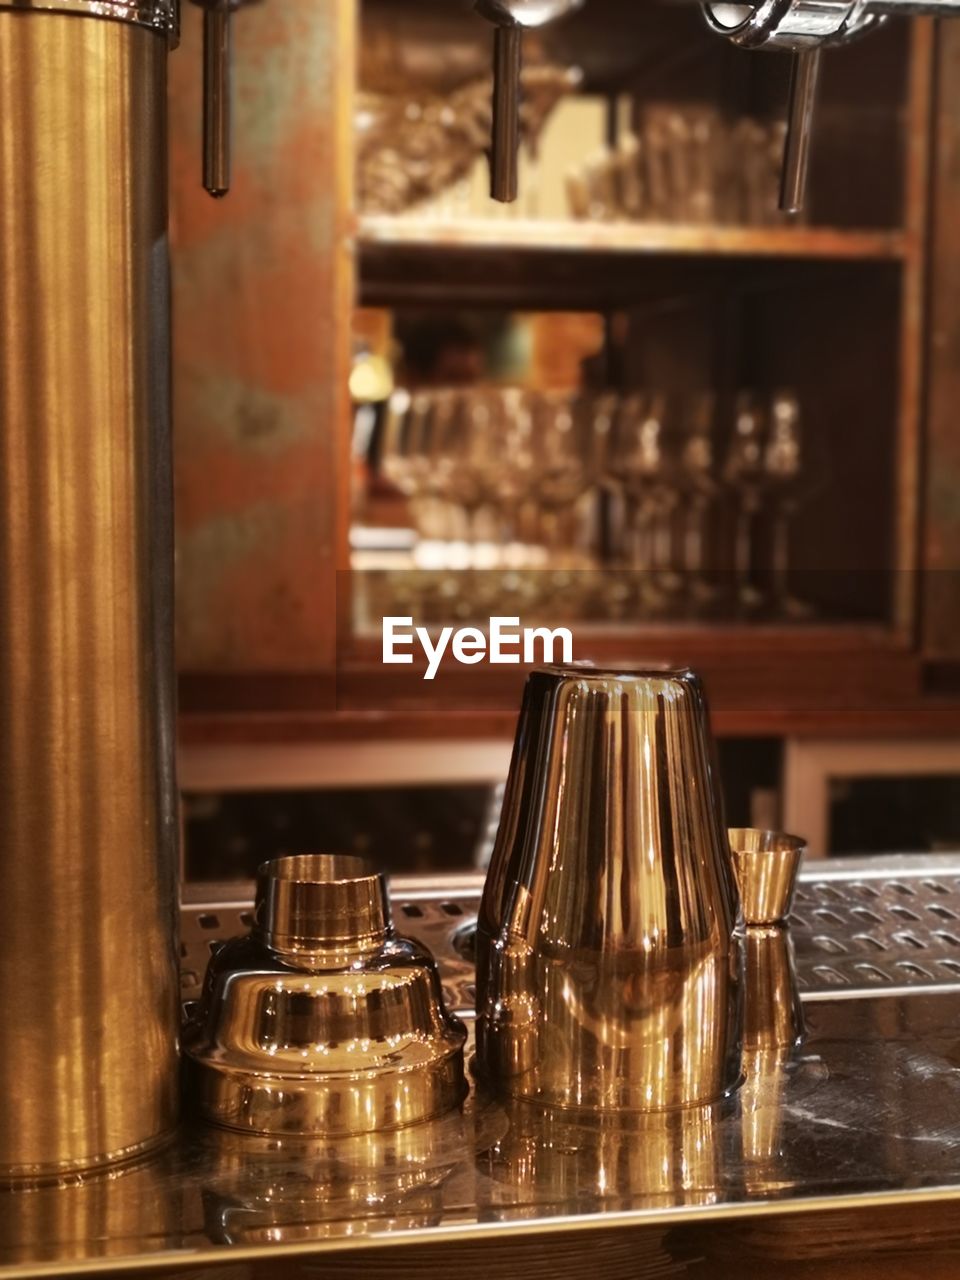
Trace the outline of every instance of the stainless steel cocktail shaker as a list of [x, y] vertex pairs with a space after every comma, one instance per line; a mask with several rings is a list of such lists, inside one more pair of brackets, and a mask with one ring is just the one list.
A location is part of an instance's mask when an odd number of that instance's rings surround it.
[[742, 938], [738, 929], [739, 907], [716, 780], [706, 707], [699, 680], [689, 671], [622, 672], [569, 667], [534, 672], [527, 682], [500, 825], [479, 916], [477, 1062], [481, 1073], [499, 1092], [551, 1105], [574, 1108], [651, 1110], [710, 1101], [734, 1087], [740, 1075]]
[[436, 963], [422, 947], [394, 932], [385, 878], [355, 855], [307, 854], [276, 859], [260, 867], [254, 928], [249, 935], [230, 941], [210, 959], [198, 1012], [184, 1032], [194, 1104], [207, 1121], [248, 1134], [342, 1137], [398, 1129], [435, 1118], [460, 1105], [467, 1090], [462, 1063], [466, 1029], [444, 1006]]

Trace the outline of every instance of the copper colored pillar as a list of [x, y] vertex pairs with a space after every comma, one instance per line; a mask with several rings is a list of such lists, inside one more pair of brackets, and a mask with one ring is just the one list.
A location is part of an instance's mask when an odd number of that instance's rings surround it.
[[0, 593], [0, 1099], [0, 1180], [42, 1179], [131, 1157], [162, 1141], [176, 1121], [178, 995], [176, 813], [172, 713], [171, 608], [172, 587], [165, 121], [166, 60], [173, 15], [161, 0], [149, 5], [68, 0], [49, 6], [7, 8], [0, 0]]

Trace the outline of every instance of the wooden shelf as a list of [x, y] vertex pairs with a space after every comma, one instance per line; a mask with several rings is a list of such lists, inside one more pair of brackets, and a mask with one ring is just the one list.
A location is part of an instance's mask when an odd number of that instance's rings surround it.
[[423, 251], [565, 252], [592, 255], [661, 255], [781, 258], [859, 261], [902, 259], [907, 253], [909, 242], [905, 232], [780, 226], [752, 227], [630, 223], [600, 223], [498, 219], [432, 220], [410, 216], [361, 216], [358, 225], [359, 248], [380, 252], [390, 248]]
[[813, 273], [823, 273], [823, 285], [835, 285], [838, 273], [893, 272], [915, 259], [915, 237], [903, 231], [862, 231], [825, 228], [705, 226], [632, 223], [589, 223], [500, 219], [432, 220], [410, 216], [361, 218], [358, 228], [358, 279], [361, 304], [376, 307], [451, 304], [535, 310], [588, 310], [659, 304], [691, 286], [720, 296], [729, 285], [731, 269], [737, 272], [738, 287], [747, 291], [768, 289], [774, 281], [788, 282], [802, 271], [804, 284], [814, 288]]
[[[722, 736], [955, 734], [960, 715], [960, 695], [925, 693], [922, 666], [916, 654], [876, 627], [824, 628], [734, 628], [719, 632], [670, 630], [617, 639], [609, 635], [589, 645], [590, 656], [600, 665], [644, 665], [655, 660], [688, 663], [704, 675], [716, 732]], [[329, 672], [275, 674], [182, 674], [180, 680], [180, 734], [183, 745], [384, 741], [389, 739], [478, 740], [512, 736], [525, 673], [523, 667], [475, 668], [443, 667], [435, 681], [426, 683], [416, 668], [383, 668], [375, 654], [361, 645]]]
[[[385, 746], [393, 742], [425, 741], [429, 742], [511, 740], [516, 726], [517, 708], [492, 707], [487, 710], [364, 712], [360, 711], [326, 712], [183, 712], [179, 718], [179, 739], [182, 747], [209, 747], [370, 743]], [[959, 699], [918, 698], [889, 704], [806, 707], [789, 702], [772, 702], [751, 706], [712, 705], [712, 725], [717, 737], [955, 737], [960, 713]]]

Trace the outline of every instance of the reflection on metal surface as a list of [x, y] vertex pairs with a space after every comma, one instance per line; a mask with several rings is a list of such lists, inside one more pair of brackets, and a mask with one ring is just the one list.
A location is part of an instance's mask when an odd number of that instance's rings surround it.
[[799, 869], [806, 846], [802, 839], [788, 834], [751, 828], [730, 828], [728, 835], [735, 873], [739, 887], [745, 922], [749, 925], [773, 925], [786, 920], [790, 913]]
[[515, 1217], [518, 1207], [526, 1206], [531, 1216], [540, 1216], [543, 1204], [575, 1205], [578, 1211], [618, 1211], [631, 1206], [639, 1196], [652, 1205], [711, 1205], [720, 1198], [721, 1168], [738, 1166], [735, 1151], [722, 1161], [718, 1141], [737, 1143], [736, 1126], [722, 1126], [722, 1109], [731, 1107], [729, 1101], [662, 1112], [621, 1116], [613, 1114], [578, 1115], [511, 1100], [506, 1106], [510, 1125], [506, 1135], [481, 1157], [481, 1167], [491, 1180], [489, 1210], [494, 1217], [502, 1208], [506, 1219]]
[[[617, 1223], [622, 1229], [750, 1217], [766, 1207], [781, 1213], [858, 1208], [960, 1196], [960, 1083], [954, 992], [806, 1002], [807, 1039], [786, 1063], [770, 1050], [775, 1068], [713, 1107], [621, 1118], [490, 1103], [475, 1093], [465, 1104], [462, 1124], [456, 1112], [438, 1122], [438, 1143], [423, 1163], [414, 1151], [407, 1169], [386, 1167], [389, 1151], [409, 1152], [406, 1129], [376, 1149], [350, 1139], [319, 1143], [316, 1164], [291, 1154], [286, 1139], [234, 1138], [251, 1153], [235, 1161], [229, 1132], [186, 1130], [168, 1158], [154, 1166], [147, 1197], [152, 1219], [145, 1223], [143, 1185], [128, 1177], [107, 1178], [99, 1215], [58, 1211], [45, 1216], [37, 1254], [56, 1261], [58, 1273], [104, 1274], [110, 1267], [227, 1265], [258, 1258], [278, 1260], [372, 1244], [448, 1246], [451, 1261], [461, 1239], [499, 1237], [508, 1249], [520, 1231], [585, 1230]], [[0, 1211], [0, 1277], [31, 1271], [21, 1215], [31, 1213], [36, 1192], [12, 1192]], [[673, 1145], [660, 1144], [674, 1175], [675, 1194], [619, 1131], [663, 1125]], [[383, 1181], [370, 1174], [375, 1149], [384, 1155]], [[321, 1183], [329, 1173], [333, 1186], [324, 1194]]]
[[356, 855], [317, 855], [279, 858], [263, 865], [258, 872], [258, 891], [253, 933], [260, 943], [289, 964], [309, 969], [349, 968], [382, 948], [390, 926], [390, 910], [385, 878]]
[[786, 929], [774, 927], [748, 927], [745, 932], [744, 1050], [791, 1048], [800, 1042], [803, 1034], [803, 1015], [798, 986], [792, 941]]
[[[729, 0], [704, 0], [703, 13], [711, 30], [743, 48], [766, 47], [791, 51], [817, 48], [823, 42], [835, 43], [856, 37], [883, 21], [873, 10], [883, 8], [869, 0], [791, 0], [774, 5], [733, 2]], [[916, 0], [892, 0], [907, 7]], [[955, 0], [947, 0], [943, 8], [953, 4]]]
[[164, 123], [166, 42], [134, 24], [0, 9], [0, 517], [0, 853], [5, 917], [0, 935], [0, 1093], [0, 1178], [43, 1178], [132, 1156], [168, 1135], [175, 1122], [177, 1069], [176, 818], [172, 714], [172, 572]]
[[436, 965], [422, 948], [392, 931], [385, 881], [356, 856], [308, 855], [277, 859], [261, 868], [254, 927], [250, 936], [234, 939], [211, 957], [201, 1002], [185, 1038], [199, 1113], [214, 1123], [254, 1133], [345, 1135], [394, 1129], [439, 1115], [462, 1102], [466, 1089], [463, 1072], [464, 1026], [444, 1009]]
[[581, 1108], [648, 1110], [713, 1101], [735, 1086], [740, 1073], [742, 943], [736, 931], [738, 903], [717, 794], [705, 704], [698, 679], [689, 672], [628, 673], [571, 667], [534, 672], [527, 683], [501, 822], [480, 910], [477, 937], [477, 1056], [480, 1070], [499, 1092], [554, 1105]]
[[783, 1157], [784, 1097], [792, 1064], [791, 1050], [784, 1047], [764, 1047], [755, 1044], [744, 1047], [744, 1079], [739, 1098], [741, 1122], [741, 1153], [745, 1193], [759, 1197], [779, 1196], [793, 1185], [793, 1180], [785, 1174]]
[[0, 1193], [0, 1267], [26, 1269], [70, 1260], [73, 1264], [89, 1263], [99, 1267], [108, 1261], [118, 1262], [129, 1257], [131, 1250], [177, 1248], [183, 1241], [184, 1215], [180, 1197], [170, 1193], [171, 1181], [176, 1175], [176, 1153], [168, 1148], [163, 1153], [139, 1164], [84, 1176], [58, 1184]]
[[251, 1244], [321, 1240], [343, 1234], [343, 1220], [355, 1221], [354, 1233], [420, 1229], [438, 1224], [443, 1207], [437, 1190], [473, 1143], [473, 1127], [458, 1111], [447, 1116], [387, 1133], [371, 1133], [333, 1139], [267, 1138], [210, 1128], [203, 1137], [203, 1154], [210, 1167], [201, 1186], [205, 1230], [212, 1241], [225, 1244]]
[[791, 1087], [795, 1088], [798, 1065], [803, 1060], [786, 1047], [765, 1047], [755, 1043], [744, 1046], [744, 1080], [739, 1096], [741, 1155], [744, 1194], [749, 1197], [780, 1198], [796, 1183], [796, 1175], [791, 1174], [784, 1147], [785, 1100]]
[[804, 1024], [791, 938], [784, 927], [748, 927], [745, 932], [745, 971], [743, 1081], [739, 1101], [742, 1118], [742, 1156], [746, 1189], [753, 1194], [771, 1194], [783, 1192], [791, 1183], [785, 1182], [780, 1166], [783, 1117], [783, 1093], [803, 1035]]

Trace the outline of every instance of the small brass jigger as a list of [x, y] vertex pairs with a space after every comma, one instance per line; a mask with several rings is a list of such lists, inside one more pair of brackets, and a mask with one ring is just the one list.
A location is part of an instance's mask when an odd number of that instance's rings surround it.
[[806, 846], [801, 838], [784, 833], [750, 828], [729, 828], [728, 836], [735, 874], [739, 887], [745, 923], [749, 926], [777, 925], [785, 922], [790, 913], [799, 869]]
[[341, 1136], [393, 1129], [432, 1118], [461, 1103], [466, 1091], [463, 1066], [464, 1026], [444, 1009], [436, 964], [420, 945], [394, 934], [384, 879], [357, 856], [316, 854], [277, 859], [260, 867], [255, 924], [250, 935], [231, 941], [211, 959], [197, 1015], [184, 1036], [198, 1109], [205, 1119], [230, 1128], [262, 1134]]
[[791, 907], [805, 842], [788, 834], [749, 828], [732, 828], [728, 832], [732, 860], [740, 891], [745, 921], [744, 1082], [740, 1095], [743, 1164], [746, 1184], [751, 1193], [768, 1194], [788, 1188], [792, 1180], [783, 1167], [781, 1151], [783, 1116], [782, 1101], [795, 1050], [803, 1037], [803, 1016], [791, 940], [786, 922]]
[[527, 681], [501, 820], [478, 920], [477, 1067], [482, 1076], [500, 1093], [555, 1106], [592, 1110], [652, 1110], [710, 1102], [735, 1087], [740, 1074], [742, 941], [738, 932], [738, 897], [722, 821], [705, 701], [699, 680], [689, 671], [608, 672], [573, 666], [535, 671]]

